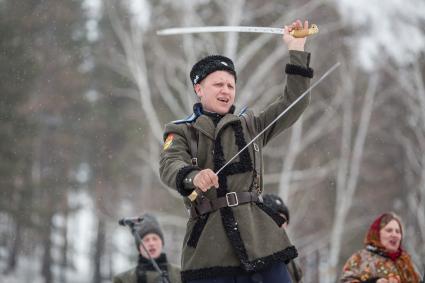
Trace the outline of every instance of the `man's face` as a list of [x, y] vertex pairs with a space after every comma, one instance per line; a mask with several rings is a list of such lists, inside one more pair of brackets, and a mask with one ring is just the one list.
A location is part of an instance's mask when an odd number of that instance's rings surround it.
[[385, 248], [387, 251], [391, 252], [395, 252], [399, 249], [401, 241], [402, 236], [401, 231], [399, 224], [396, 220], [391, 220], [387, 225], [380, 230], [380, 239], [381, 243]]
[[[159, 257], [162, 251], [162, 248], [163, 244], [161, 239], [158, 234], [153, 233], [149, 233], [143, 237], [142, 241], [147, 250], [152, 258], [155, 259]], [[149, 257], [143, 248], [141, 244], [140, 243], [139, 250], [141, 255], [145, 258], [149, 258]]]
[[201, 83], [195, 85], [195, 91], [200, 99], [203, 109], [210, 112], [214, 112], [220, 114], [226, 114], [234, 103], [236, 87], [235, 83], [235, 79], [233, 75], [225, 71], [215, 71], [207, 76]]

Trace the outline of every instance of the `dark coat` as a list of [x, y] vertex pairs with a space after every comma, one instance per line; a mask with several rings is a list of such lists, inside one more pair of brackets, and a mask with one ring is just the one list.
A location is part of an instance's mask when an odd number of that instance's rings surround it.
[[[290, 242], [285, 232], [276, 221], [279, 217], [275, 217], [262, 203], [248, 203], [232, 207], [225, 207], [194, 219], [189, 219], [183, 246], [182, 259], [182, 281], [230, 275], [236, 275], [263, 270], [273, 262], [288, 262], [297, 256], [297, 251]], [[250, 109], [242, 115], [227, 114], [215, 125], [210, 117], [202, 114], [202, 110], [196, 108], [192, 118], [184, 121], [166, 124], [164, 138], [166, 142], [160, 158], [160, 179], [167, 185], [177, 190], [184, 197], [186, 205], [190, 206], [190, 201], [186, 198], [194, 189], [184, 185], [184, 179], [193, 178], [201, 169], [210, 168], [215, 172], [248, 143], [251, 137], [260, 132], [309, 87], [313, 71], [309, 67], [309, 53], [297, 51], [290, 51], [290, 64], [286, 66], [287, 84], [284, 94], [279, 97], [257, 116]], [[254, 170], [257, 166], [253, 164], [254, 150], [252, 146], [246, 150], [218, 175], [220, 188], [210, 190], [205, 194], [207, 198], [212, 199], [225, 196], [227, 192], [238, 192], [251, 191], [256, 180]], [[268, 142], [294, 123], [300, 116], [309, 103], [309, 95], [307, 95], [262, 135], [256, 142], [260, 151]], [[197, 138], [198, 153], [197, 151], [198, 166], [191, 165], [190, 139]], [[262, 163], [262, 157], [254, 162]], [[193, 136], [191, 126], [197, 133]], [[258, 191], [262, 191], [261, 186]]]
[[[160, 276], [158, 272], [154, 268], [150, 261], [146, 259], [139, 256], [139, 261], [138, 266], [126, 271], [119, 274], [113, 277], [113, 283], [161, 283]], [[169, 283], [181, 283], [181, 279], [180, 268], [172, 264], [168, 263], [164, 254], [163, 253], [159, 259], [157, 259], [157, 263], [163, 272], [164, 272], [169, 276], [167, 276]], [[143, 273], [138, 279], [138, 274]]]

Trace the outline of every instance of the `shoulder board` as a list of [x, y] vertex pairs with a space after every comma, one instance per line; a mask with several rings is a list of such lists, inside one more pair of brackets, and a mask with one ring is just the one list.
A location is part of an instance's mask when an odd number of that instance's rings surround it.
[[194, 114], [194, 113], [189, 116], [183, 119], [179, 120], [172, 121], [171, 123], [176, 124], [190, 123], [195, 121], [197, 119], [197, 115]]
[[238, 115], [239, 117], [243, 115], [248, 109], [248, 107], [243, 107], [239, 113]]

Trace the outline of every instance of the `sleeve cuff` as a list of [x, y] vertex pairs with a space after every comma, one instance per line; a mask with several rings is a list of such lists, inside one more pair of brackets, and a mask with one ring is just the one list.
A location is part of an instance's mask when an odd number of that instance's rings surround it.
[[312, 68], [300, 66], [300, 65], [291, 64], [287, 64], [285, 69], [285, 73], [287, 74], [294, 75], [299, 75], [305, 77], [312, 78], [314, 74], [314, 72]]
[[[190, 165], [191, 166], [186, 166], [181, 168], [178, 172], [176, 178], [176, 186], [177, 190], [182, 196], [186, 197], [190, 195], [194, 189], [193, 184], [193, 178], [197, 173], [197, 171], [201, 171], [199, 167]], [[191, 181], [185, 180], [187, 178], [191, 179]]]

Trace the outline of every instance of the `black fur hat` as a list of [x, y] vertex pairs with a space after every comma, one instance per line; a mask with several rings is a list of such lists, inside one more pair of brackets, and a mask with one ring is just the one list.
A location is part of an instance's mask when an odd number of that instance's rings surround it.
[[[143, 237], [150, 233], [152, 233], [157, 234], [161, 239], [164, 246], [164, 237], [159, 223], [155, 216], [149, 213], [145, 213], [147, 214], [143, 215], [143, 220], [138, 224], [134, 227], [139, 235], [142, 241]], [[137, 242], [137, 238], [135, 238], [135, 243], [138, 250], [139, 243]]]
[[276, 195], [272, 194], [267, 194], [263, 195], [263, 203], [270, 208], [275, 212], [283, 214], [286, 218], [288, 225], [290, 220], [290, 216], [288, 208], [280, 197]]
[[211, 73], [217, 71], [222, 70], [226, 71], [230, 73], [234, 76], [236, 82], [236, 72], [232, 60], [224, 56], [220, 55], [211, 55], [202, 59], [195, 64], [192, 68], [190, 74], [190, 78], [193, 85], [200, 83], [206, 77]]

